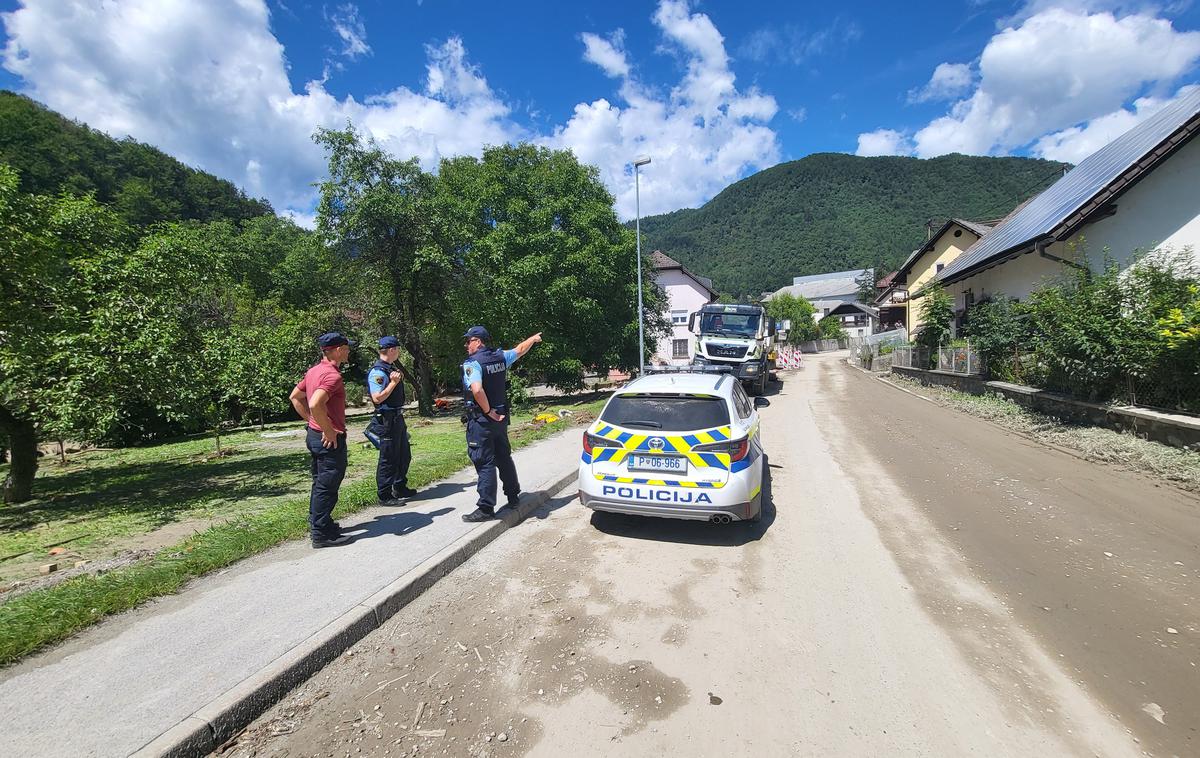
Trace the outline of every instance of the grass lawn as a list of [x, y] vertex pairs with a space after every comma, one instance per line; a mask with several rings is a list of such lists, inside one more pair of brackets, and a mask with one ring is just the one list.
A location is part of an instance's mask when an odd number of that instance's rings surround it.
[[[217, 459], [212, 438], [192, 439], [139, 448], [93, 451], [75, 456], [64, 466], [44, 460], [35, 483], [36, 500], [15, 506], [0, 506], [0, 583], [34, 576], [38, 565], [53, 561], [99, 560], [141, 548], [147, 556], [117, 570], [71, 578], [54, 586], [18, 594], [0, 604], [0, 665], [9, 663], [49, 643], [60, 640], [110, 614], [127, 610], [150, 598], [175, 591], [188, 580], [305, 533], [307, 526], [308, 456], [302, 435], [278, 434], [303, 429], [298, 421], [223, 435], [221, 444], [235, 452]], [[463, 428], [456, 417], [427, 419], [408, 418], [414, 458], [410, 471], [410, 486], [421, 487], [467, 466]], [[533, 407], [514, 416], [509, 436], [517, 448], [596, 415], [605, 400], [591, 398]], [[368, 417], [349, 418], [349, 466], [336, 513], [351, 513], [375, 502], [374, 470], [378, 452], [359, 444]], [[571, 407], [575, 417], [537, 428], [529, 423], [533, 416], [547, 408]], [[66, 551], [55, 559], [47, 551], [59, 542]]]

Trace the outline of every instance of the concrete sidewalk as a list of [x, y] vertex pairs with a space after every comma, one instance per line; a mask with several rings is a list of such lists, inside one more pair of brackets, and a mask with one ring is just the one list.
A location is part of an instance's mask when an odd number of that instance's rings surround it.
[[[359, 526], [352, 545], [314, 551], [306, 540], [288, 543], [194, 582], [180, 592], [106, 621], [55, 648], [0, 673], [0, 709], [7, 754], [26, 756], [124, 756], [143, 750], [143, 754], [206, 754], [260, 712], [507, 528], [503, 521], [465, 524], [459, 516], [475, 507], [474, 471], [467, 469], [427, 489], [401, 509], [370, 508], [342, 521], [344, 527]], [[576, 428], [514, 453], [523, 488], [520, 516], [527, 515], [574, 481], [580, 445]], [[517, 513], [505, 520], [515, 524]]]

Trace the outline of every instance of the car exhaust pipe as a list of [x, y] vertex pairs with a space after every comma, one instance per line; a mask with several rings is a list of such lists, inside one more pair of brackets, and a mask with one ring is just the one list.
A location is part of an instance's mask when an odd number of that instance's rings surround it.
[[717, 524], [730, 524], [732, 520], [731, 516], [722, 514], [716, 514], [710, 517], [710, 523]]

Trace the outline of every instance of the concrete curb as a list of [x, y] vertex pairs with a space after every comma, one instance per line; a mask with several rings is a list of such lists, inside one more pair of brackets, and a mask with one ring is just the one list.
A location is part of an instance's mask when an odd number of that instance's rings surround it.
[[196, 711], [191, 715], [132, 754], [130, 758], [187, 758], [210, 754], [299, 685], [364, 637], [510, 528], [521, 523], [573, 482], [577, 475], [574, 467], [566, 474], [562, 475], [536, 494], [522, 498], [515, 512], [501, 511], [502, 518], [481, 524], [338, 618], [294, 648]]

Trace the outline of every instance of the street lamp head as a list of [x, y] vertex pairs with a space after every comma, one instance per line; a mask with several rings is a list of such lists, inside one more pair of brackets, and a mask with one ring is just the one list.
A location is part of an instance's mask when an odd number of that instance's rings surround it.
[[644, 156], [639, 156], [634, 159], [633, 164], [636, 167], [644, 166], [652, 162], [649, 156], [642, 155]]

